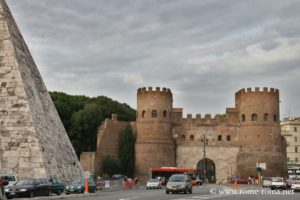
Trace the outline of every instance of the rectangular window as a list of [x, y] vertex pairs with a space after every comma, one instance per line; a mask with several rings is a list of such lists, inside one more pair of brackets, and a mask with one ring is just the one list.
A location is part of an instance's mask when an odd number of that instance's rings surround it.
[[298, 162], [298, 158], [296, 156], [295, 161], [297, 164]]
[[294, 127], [294, 132], [297, 132], [297, 127]]
[[295, 151], [297, 154], [298, 150], [298, 147], [295, 147]]
[[288, 156], [287, 158], [287, 162], [290, 162], [290, 158]]
[[297, 142], [297, 137], [294, 137], [294, 142]]

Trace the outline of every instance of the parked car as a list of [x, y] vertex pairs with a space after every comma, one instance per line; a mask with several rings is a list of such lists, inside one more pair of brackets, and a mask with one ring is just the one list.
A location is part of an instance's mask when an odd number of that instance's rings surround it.
[[181, 174], [175, 174], [170, 177], [168, 182], [166, 186], [166, 192], [167, 194], [170, 192], [174, 193], [183, 192], [186, 194], [187, 192], [192, 193], [192, 185], [191, 178], [189, 175]]
[[[66, 194], [77, 193], [84, 193], [85, 189], [85, 179], [81, 178], [77, 178], [69, 185], [65, 187]], [[96, 185], [91, 177], [89, 180], [88, 178], [88, 190], [90, 193], [94, 193], [97, 189]]]
[[55, 179], [57, 178], [53, 179], [50, 179], [50, 183], [53, 185], [51, 185], [51, 189], [52, 193], [54, 193], [58, 195], [60, 195], [65, 189], [65, 185], [63, 181], [59, 179]]
[[271, 190], [278, 189], [286, 189], [287, 187], [286, 183], [282, 177], [272, 177], [271, 186]]
[[271, 187], [272, 181], [271, 177], [263, 177], [262, 180], [262, 186], [265, 187]]
[[300, 191], [300, 181], [294, 181], [292, 185], [291, 184], [291, 189], [295, 190], [296, 191]]
[[159, 179], [152, 179], [148, 180], [146, 185], [146, 189], [161, 189], [161, 181], [160, 183]]
[[286, 180], [287, 186], [287, 188], [291, 188], [292, 185], [295, 180], [293, 179], [288, 179]]
[[28, 179], [20, 180], [15, 183], [15, 185], [5, 188], [5, 194], [8, 199], [15, 197], [31, 197], [29, 198], [36, 196], [51, 196], [52, 194], [51, 190], [51, 186], [50, 182], [47, 179], [41, 178], [37, 179]]
[[15, 174], [0, 174], [0, 179], [8, 181], [8, 185], [6, 186], [12, 186], [17, 182], [17, 178]]

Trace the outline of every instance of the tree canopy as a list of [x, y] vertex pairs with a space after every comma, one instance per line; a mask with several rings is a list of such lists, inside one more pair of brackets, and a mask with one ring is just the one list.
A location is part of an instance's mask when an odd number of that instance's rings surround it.
[[110, 118], [112, 114], [117, 114], [119, 119], [125, 121], [135, 121], [135, 110], [128, 105], [124, 103], [123, 104], [113, 100], [110, 98], [103, 96], [94, 97], [92, 98], [80, 95], [71, 95], [61, 92], [49, 92], [63, 124], [69, 136], [77, 155], [79, 156], [81, 152], [88, 151], [96, 151], [97, 133], [98, 128], [105, 119], [106, 118]]

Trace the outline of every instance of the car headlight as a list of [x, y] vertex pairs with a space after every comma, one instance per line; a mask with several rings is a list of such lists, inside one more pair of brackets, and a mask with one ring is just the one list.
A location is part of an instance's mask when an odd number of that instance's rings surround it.
[[82, 186], [78, 186], [77, 189], [82, 189]]
[[3, 191], [8, 192], [9, 192], [9, 189], [6, 189]]
[[66, 189], [69, 189], [70, 187], [71, 186], [66, 186]]
[[18, 191], [23, 192], [27, 191], [27, 189], [21, 189]]

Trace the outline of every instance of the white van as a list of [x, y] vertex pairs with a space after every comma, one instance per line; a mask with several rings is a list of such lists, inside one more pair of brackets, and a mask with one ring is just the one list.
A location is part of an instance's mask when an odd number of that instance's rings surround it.
[[8, 181], [9, 184], [5, 187], [9, 186], [13, 186], [17, 181], [16, 175], [14, 174], [0, 174], [0, 178], [5, 180]]

